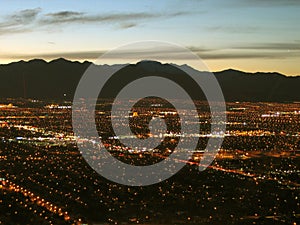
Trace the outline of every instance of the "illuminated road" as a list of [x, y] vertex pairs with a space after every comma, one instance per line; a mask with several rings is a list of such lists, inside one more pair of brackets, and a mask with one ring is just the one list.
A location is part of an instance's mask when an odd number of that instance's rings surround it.
[[[262, 176], [254, 173], [252, 173], [243, 171], [236, 169], [237, 170], [232, 169], [228, 169], [217, 166], [213, 166], [211, 165], [207, 167], [209, 168], [218, 171], [222, 171], [222, 172], [235, 174], [251, 178], [256, 182], [257, 185], [260, 180], [262, 181], [265, 180], [274, 181], [278, 183], [280, 185], [282, 185], [291, 190], [300, 189], [300, 185], [299, 183], [283, 180], [279, 180], [275, 178]], [[174, 161], [184, 162], [185, 163], [190, 165], [194, 165], [201, 166], [200, 162], [195, 162], [179, 159], [174, 159]], [[158, 153], [154, 155], [158, 157], [159, 157], [163, 159], [169, 158]]]
[[[79, 225], [81, 220], [72, 218], [71, 217], [68, 213], [68, 212], [48, 201], [28, 190], [16, 184], [6, 179], [1, 181], [0, 185], [0, 189], [12, 192], [20, 193], [21, 194], [32, 203], [43, 208], [52, 213], [62, 217], [66, 221], [74, 221], [76, 225], [77, 224]], [[23, 201], [16, 199], [16, 201], [20, 204], [29, 209], [29, 210], [33, 210], [26, 202], [28, 201]], [[38, 215], [49, 221], [50, 225], [52, 222], [45, 214], [44, 216], [42, 212]], [[32, 212], [37, 213], [36, 209]]]

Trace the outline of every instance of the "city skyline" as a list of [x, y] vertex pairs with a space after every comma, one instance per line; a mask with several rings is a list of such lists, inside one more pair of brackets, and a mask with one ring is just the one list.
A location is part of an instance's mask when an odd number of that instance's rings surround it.
[[[292, 0], [286, 1], [279, 0], [271, 1], [244, 1], [231, 0], [226, 2], [217, 0], [211, 1], [188, 1], [183, 3], [178, 1], [161, 1], [154, 4], [150, 1], [110, 2], [99, 1], [95, 3], [87, 0], [83, 3], [67, 1], [26, 1], [26, 5], [23, 1], [1, 2], [0, 30], [1, 50], [0, 65], [20, 60], [29, 60], [35, 58], [41, 58], [47, 61], [62, 57], [71, 60], [86, 61], [94, 61], [105, 52], [128, 43], [146, 40], [157, 40], [179, 44], [189, 49], [203, 59], [212, 71], [226, 70], [230, 68], [250, 72], [277, 72], [287, 75], [300, 75], [300, 69], [297, 63], [300, 58], [300, 43], [299, 14], [300, 2]], [[181, 64], [185, 63], [195, 67], [192, 62], [185, 59], [174, 59], [174, 63]], [[111, 61], [111, 65], [117, 61]]]

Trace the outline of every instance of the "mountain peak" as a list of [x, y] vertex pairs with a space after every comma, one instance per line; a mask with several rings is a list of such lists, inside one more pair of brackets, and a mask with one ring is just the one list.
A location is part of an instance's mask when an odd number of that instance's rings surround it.
[[142, 60], [136, 63], [137, 66], [144, 64], [142, 65], [150, 65], [154, 66], [154, 65], [158, 66], [162, 65], [162, 63], [157, 61], [151, 60]]
[[58, 58], [51, 61], [48, 63], [68, 63], [73, 62], [66, 59], [61, 57], [62, 58]]
[[230, 68], [228, 69], [224, 69], [226, 70], [219, 71], [219, 73], [246, 73], [244, 72], [236, 69]]
[[41, 59], [32, 59], [26, 62], [29, 63], [39, 63], [46, 64], [47, 62], [45, 60]]

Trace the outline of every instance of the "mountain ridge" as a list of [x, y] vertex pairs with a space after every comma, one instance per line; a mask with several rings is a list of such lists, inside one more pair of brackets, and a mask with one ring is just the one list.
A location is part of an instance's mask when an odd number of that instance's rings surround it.
[[[14, 61], [9, 63], [3, 64], [0, 63], [0, 66], [5, 66], [18, 63], [25, 63], [38, 62], [42, 62], [46, 64], [49, 64], [58, 61], [63, 61], [72, 63], [87, 64], [93, 64], [99, 66], [112, 66], [117, 65], [115, 64], [94, 64], [93, 62], [85, 60], [86, 61], [81, 62], [77, 60], [73, 61], [62, 57], [54, 59], [53, 59], [49, 61], [43, 60], [45, 59], [37, 58], [28, 60], [24, 60]], [[226, 69], [217, 71], [209, 71], [213, 73], [232, 72], [238, 72], [246, 74], [277, 74], [286, 77], [300, 77], [300, 75], [288, 75], [278, 72], [274, 71], [270, 72], [264, 72], [260, 71], [254, 72], [243, 71], [238, 69], [230, 68]], [[193, 69], [194, 70], [198, 70], [187, 64], [178, 65], [173, 63], [165, 63], [163, 64], [176, 65], [180, 67], [186, 66]], [[151, 60], [143, 60], [137, 63], [151, 61], [153, 60]], [[118, 65], [127, 65], [129, 64], [116, 64]], [[208, 71], [198, 71], [200, 72], [206, 72]]]
[[[94, 63], [87, 61], [81, 62], [68, 60], [63, 58], [58, 58], [48, 62], [42, 59], [34, 59], [27, 61], [22, 60], [20, 61], [0, 65], [0, 97], [14, 97], [50, 99], [66, 99], [71, 100], [75, 92], [78, 83], [81, 77], [89, 66]], [[231, 69], [227, 69], [222, 71], [213, 72], [219, 83], [223, 91], [226, 101], [300, 101], [300, 76], [287, 76], [277, 72], [258, 72], [252, 73]], [[163, 64], [159, 62], [145, 60], [134, 64], [123, 64], [128, 68], [123, 71], [121, 76], [118, 81], [132, 77], [132, 73], [151, 73], [160, 72], [166, 74], [172, 78], [171, 74], [178, 76], [183, 73], [179, 68], [188, 68], [201, 75], [206, 71], [199, 71], [187, 65], [174, 66], [176, 64]], [[96, 65], [96, 67], [103, 68], [108, 68], [120, 65], [105, 65]], [[180, 82], [186, 82], [183, 74], [178, 80]], [[193, 84], [187, 82], [186, 87]]]

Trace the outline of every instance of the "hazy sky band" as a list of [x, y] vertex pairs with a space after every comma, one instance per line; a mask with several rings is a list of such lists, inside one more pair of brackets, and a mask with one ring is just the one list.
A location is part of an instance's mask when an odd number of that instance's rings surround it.
[[[0, 32], [1, 49], [0, 64], [23, 59], [40, 58], [48, 60], [60, 57], [81, 61], [88, 60], [92, 61], [106, 51], [129, 42], [145, 40], [159, 40], [181, 44], [200, 56], [213, 71], [231, 68], [249, 71], [275, 71], [290, 75], [300, 75], [299, 61], [300, 57], [300, 17], [299, 13], [300, 1], [294, 0], [256, 0], [252, 1], [240, 0], [231, 0], [223, 1], [219, 0], [159, 1], [155, 1], [140, 1], [1, 1]], [[176, 60], [183, 63], [194, 64], [184, 59], [177, 58]]]

